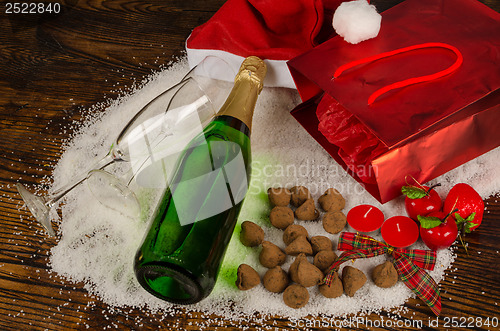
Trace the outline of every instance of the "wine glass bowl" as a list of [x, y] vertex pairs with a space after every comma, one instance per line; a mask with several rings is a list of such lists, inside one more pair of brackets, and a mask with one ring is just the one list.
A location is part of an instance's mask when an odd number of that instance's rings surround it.
[[[214, 117], [231, 88], [230, 84], [213, 78], [214, 72], [213, 67], [218, 65], [220, 71], [221, 66], [228, 65], [223, 60], [210, 56], [188, 72], [181, 81], [154, 98], [135, 114], [122, 130], [113, 143], [108, 154], [97, 162], [88, 170], [73, 178], [71, 182], [57, 189], [48, 195], [37, 195], [30, 192], [20, 183], [16, 184], [17, 189], [29, 210], [36, 219], [45, 229], [49, 236], [56, 235], [51, 224], [50, 213], [51, 209], [56, 206], [59, 200], [81, 183], [91, 178], [89, 184], [94, 195], [100, 202], [111, 208], [133, 217], [139, 216], [140, 208], [139, 203], [135, 195], [128, 186], [130, 179], [127, 183], [102, 169], [116, 162], [130, 162], [132, 169], [132, 178], [143, 169], [147, 169], [150, 164], [159, 160], [163, 163], [169, 163], [179, 150], [195, 135], [202, 131], [204, 126]], [[157, 181], [162, 185], [166, 185], [168, 176], [164, 176], [165, 181]], [[228, 67], [225, 71], [231, 74], [232, 70]]]
[[88, 185], [95, 198], [108, 208], [119, 211], [129, 217], [137, 217], [140, 213], [140, 204], [134, 193], [129, 187], [132, 180], [138, 178], [135, 182], [140, 186], [158, 188], [167, 186], [170, 172], [166, 169], [170, 169], [177, 158], [177, 155], [193, 137], [202, 132], [204, 127], [215, 116], [216, 111], [209, 98], [194, 79], [189, 77], [151, 101], [136, 115], [134, 122], [124, 128], [114, 145], [114, 149], [120, 151], [122, 158], [130, 163], [131, 169], [124, 177], [118, 178], [112, 174], [103, 170], [94, 170], [89, 173]]

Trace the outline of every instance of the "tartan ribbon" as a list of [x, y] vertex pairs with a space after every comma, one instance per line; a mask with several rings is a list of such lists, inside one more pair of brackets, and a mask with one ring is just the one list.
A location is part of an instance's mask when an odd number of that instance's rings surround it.
[[391, 254], [394, 258], [393, 264], [400, 278], [408, 288], [410, 288], [420, 299], [424, 301], [438, 317], [441, 310], [441, 299], [438, 286], [434, 279], [421, 269], [433, 270], [436, 262], [436, 252], [427, 250], [419, 250], [395, 248], [376, 240], [369, 236], [348, 232], [343, 232], [339, 238], [337, 250], [344, 251], [329, 268], [323, 282], [330, 286], [334, 274], [342, 263], [355, 259], [372, 257], [384, 254]]

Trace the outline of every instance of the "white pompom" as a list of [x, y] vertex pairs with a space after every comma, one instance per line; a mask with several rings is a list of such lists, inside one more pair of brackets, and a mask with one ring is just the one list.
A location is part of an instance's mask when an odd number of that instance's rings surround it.
[[366, 0], [357, 0], [355, 1], [345, 2], [340, 5], [335, 12], [333, 18], [333, 27], [337, 33], [341, 36], [348, 42], [352, 44], [356, 44], [362, 41], [376, 37], [379, 32], [382, 18], [374, 6], [369, 4]]

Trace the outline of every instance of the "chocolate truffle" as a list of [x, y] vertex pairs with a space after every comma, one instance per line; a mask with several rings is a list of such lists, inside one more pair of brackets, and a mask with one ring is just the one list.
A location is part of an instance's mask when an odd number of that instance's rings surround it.
[[260, 283], [260, 277], [258, 273], [250, 266], [246, 264], [241, 264], [237, 270], [237, 275], [236, 286], [241, 290], [248, 290], [256, 286]]
[[332, 234], [336, 234], [342, 231], [344, 228], [347, 222], [346, 216], [341, 212], [339, 211], [335, 211], [337, 212], [328, 212], [323, 215], [322, 223], [325, 231]]
[[305, 236], [299, 236], [291, 243], [285, 248], [285, 253], [292, 256], [295, 256], [301, 253], [304, 253], [308, 255], [312, 255], [313, 251], [311, 244], [310, 244]]
[[319, 292], [324, 296], [328, 298], [334, 298], [338, 297], [342, 295], [344, 291], [342, 282], [339, 277], [337, 272], [336, 271], [333, 275], [332, 281], [330, 285], [324, 284], [319, 285]]
[[309, 221], [317, 219], [319, 217], [319, 213], [317, 209], [315, 208], [314, 201], [313, 199], [308, 199], [295, 210], [295, 217], [299, 220], [304, 220]]
[[342, 273], [342, 281], [343, 287], [345, 292], [347, 296], [353, 297], [357, 290], [358, 290], [366, 283], [367, 279], [364, 273], [360, 270], [356, 268], [349, 266], [344, 266]]
[[311, 247], [312, 245], [313, 254], [315, 254], [321, 251], [326, 250], [333, 250], [333, 246], [332, 242], [328, 237], [324, 236], [313, 236], [315, 237], [311, 237]]
[[268, 268], [272, 268], [276, 266], [281, 265], [285, 262], [286, 256], [284, 252], [280, 248], [274, 244], [268, 241], [264, 241], [262, 244], [262, 249], [259, 256], [259, 260], [262, 266]]
[[242, 244], [248, 247], [253, 247], [257, 246], [261, 244], [264, 238], [264, 232], [262, 228], [256, 224], [252, 222], [248, 221], [244, 221], [241, 225], [240, 240]]
[[283, 294], [283, 299], [285, 304], [290, 307], [296, 309], [303, 307], [308, 303], [309, 299], [309, 295], [308, 290], [304, 287], [298, 284], [292, 284], [286, 288]]
[[321, 271], [325, 272], [333, 263], [337, 258], [337, 257], [336, 253], [330, 250], [322, 250], [324, 251], [319, 251], [314, 257], [314, 259], [313, 264], [321, 270]]
[[375, 284], [376, 285], [382, 288], [389, 288], [393, 286], [397, 283], [398, 279], [398, 275], [397, 271], [392, 263], [387, 261], [375, 267], [372, 272], [372, 278]]
[[292, 224], [286, 228], [283, 234], [283, 242], [287, 245], [294, 241], [297, 237], [302, 236], [308, 237], [308, 233], [306, 229], [302, 226], [297, 224]]
[[286, 273], [280, 266], [276, 266], [276, 267], [269, 269], [265, 274], [262, 282], [265, 288], [269, 291], [275, 293], [279, 293], [283, 292], [289, 283], [288, 277]]
[[296, 277], [298, 281], [298, 283], [305, 287], [315, 286], [320, 283], [323, 278], [323, 274], [322, 271], [312, 264], [306, 259], [301, 259], [298, 264]]
[[289, 207], [277, 206], [271, 210], [269, 218], [272, 225], [277, 228], [281, 229], [285, 229], [294, 222], [294, 213]]
[[272, 207], [273, 206], [288, 206], [290, 203], [291, 197], [291, 193], [289, 189], [278, 187], [280, 188], [269, 188], [267, 192], [268, 194], [269, 201]]
[[335, 189], [333, 188], [329, 188], [318, 200], [318, 202], [323, 210], [327, 212], [330, 211], [338, 211], [342, 210], [345, 206], [345, 200], [341, 194]]

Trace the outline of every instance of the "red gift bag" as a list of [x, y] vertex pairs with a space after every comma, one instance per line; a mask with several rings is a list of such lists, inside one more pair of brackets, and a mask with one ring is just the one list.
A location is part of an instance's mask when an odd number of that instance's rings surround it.
[[[321, 145], [375, 197], [383, 203], [399, 195], [408, 174], [424, 183], [500, 145], [500, 31], [500, 14], [475, 0], [408, 0], [382, 13], [382, 25], [378, 37], [355, 45], [349, 44], [339, 37], [335, 37], [288, 62], [289, 68], [304, 103], [293, 109], [292, 114]], [[431, 75], [432, 80], [392, 89], [380, 95], [370, 104], [375, 93], [398, 82]], [[372, 57], [409, 47], [416, 49], [370, 61]], [[432, 75], [443, 71], [447, 72], [439, 78]], [[335, 72], [343, 69], [341, 75], [333, 79]], [[432, 47], [433, 43], [438, 43], [447, 47]], [[457, 65], [459, 56], [464, 62]], [[455, 65], [454, 70], [445, 71]]]

